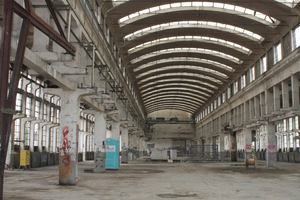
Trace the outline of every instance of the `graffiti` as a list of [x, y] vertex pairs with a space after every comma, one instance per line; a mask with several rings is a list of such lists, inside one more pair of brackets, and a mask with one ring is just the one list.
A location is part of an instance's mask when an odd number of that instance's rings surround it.
[[235, 149], [236, 145], [236, 143], [232, 143], [232, 148], [230, 149]]
[[268, 152], [276, 153], [274, 152], [276, 152], [275, 147], [275, 143], [274, 142], [270, 142], [268, 146]]
[[62, 131], [63, 133], [63, 143], [61, 148], [59, 149], [62, 150], [63, 150], [63, 155], [66, 155], [67, 154], [66, 151], [71, 148], [70, 142], [69, 142], [67, 137], [66, 136], [68, 135], [69, 131], [69, 127], [65, 126], [67, 127], [64, 127]]
[[71, 146], [69, 141], [67, 137], [67, 136], [69, 133], [69, 127], [67, 126], [65, 126], [62, 131], [63, 135], [63, 143], [61, 148], [59, 149], [62, 150], [62, 156], [64, 156], [64, 158], [60, 159], [61, 163], [60, 161], [62, 167], [66, 167], [69, 166], [70, 162], [70, 158], [71, 157], [67, 156], [67, 150], [71, 149]]
[[42, 162], [45, 163], [47, 162], [47, 155], [43, 155], [42, 158]]
[[247, 150], [251, 150], [251, 144], [246, 144], [246, 148]]

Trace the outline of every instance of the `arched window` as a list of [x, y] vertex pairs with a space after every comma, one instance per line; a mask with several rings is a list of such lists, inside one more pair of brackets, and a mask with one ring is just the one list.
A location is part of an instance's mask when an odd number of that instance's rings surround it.
[[25, 141], [25, 149], [29, 149], [30, 141], [30, 130], [31, 122], [26, 122], [25, 125], [24, 139]]

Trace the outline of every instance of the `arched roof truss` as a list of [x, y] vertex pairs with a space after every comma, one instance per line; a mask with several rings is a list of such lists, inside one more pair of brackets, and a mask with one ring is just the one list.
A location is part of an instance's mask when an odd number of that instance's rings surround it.
[[106, 8], [106, 22], [122, 59], [122, 67], [125, 67], [142, 108], [148, 113], [160, 110], [181, 110], [193, 114], [197, 113], [211, 102], [251, 67], [262, 56], [288, 32], [298, 22], [297, 18], [292, 18], [289, 16], [298, 15], [299, 5], [295, 7], [300, 0], [267, 0], [263, 1], [257, 0], [246, 1], [242, 0], [230, 1], [221, 0], [217, 2], [209, 0], [204, 1], [172, 0], [151, 1], [145, 0], [113, 0], [111, 9]]

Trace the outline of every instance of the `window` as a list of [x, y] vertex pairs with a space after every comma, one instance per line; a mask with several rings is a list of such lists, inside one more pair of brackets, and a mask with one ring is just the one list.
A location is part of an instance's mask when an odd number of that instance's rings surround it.
[[56, 130], [56, 151], [59, 152], [59, 145], [60, 147], [59, 142], [59, 133], [60, 129], [58, 127]]
[[39, 136], [39, 125], [37, 122], [34, 126], [34, 146], [38, 146]]
[[32, 116], [31, 115], [31, 105], [32, 99], [30, 97], [26, 97], [26, 104], [25, 113], [27, 116], [28, 117]]
[[40, 102], [39, 101], [35, 101], [35, 116], [38, 120], [40, 117]]
[[42, 146], [45, 147], [46, 145], [46, 137], [47, 127], [48, 126], [44, 125], [42, 131]]
[[226, 95], [224, 91], [222, 94], [222, 102], [223, 104], [226, 100]]
[[233, 94], [236, 94], [238, 91], [238, 81], [235, 81], [233, 85]]
[[250, 82], [251, 82], [255, 80], [255, 68], [253, 65], [250, 69]]
[[286, 123], [286, 119], [284, 119], [283, 122], [282, 126], [283, 130], [281, 131], [286, 132], [287, 130]]
[[23, 78], [20, 78], [18, 85], [18, 88], [21, 89], [22, 89], [23, 83]]
[[231, 88], [229, 88], [231, 87], [227, 88], [227, 98], [228, 100], [231, 96]]
[[282, 136], [278, 136], [278, 148], [281, 149], [282, 147]]
[[41, 89], [39, 87], [35, 92], [35, 96], [38, 97], [40, 97], [41, 93]]
[[241, 77], [241, 89], [243, 89], [246, 85], [246, 77], [247, 76], [243, 75]]
[[19, 143], [20, 139], [21, 125], [21, 119], [16, 119], [14, 123], [14, 145], [20, 145], [20, 141]]
[[32, 91], [32, 84], [30, 84], [32, 83], [28, 84], [26, 88], [26, 92], [31, 93]]
[[22, 94], [21, 93], [17, 93], [16, 99], [16, 103], [15, 110], [21, 112], [22, 110]]
[[[300, 147], [299, 144], [299, 139], [297, 139], [295, 140], [296, 146], [296, 148], [299, 148]], [[299, 133], [297, 131], [295, 134], [296, 137], [299, 137]]]
[[296, 48], [300, 46], [300, 26], [299, 26], [295, 28], [294, 31], [294, 47]]
[[262, 74], [267, 71], [267, 60], [266, 56], [263, 56], [261, 59], [260, 74]]
[[275, 58], [274, 63], [275, 63], [279, 62], [282, 58], [282, 56], [281, 43], [278, 43], [275, 47], [275, 53], [274, 60]]
[[54, 107], [51, 107], [50, 112], [50, 121], [53, 122], [54, 122]]
[[221, 96], [219, 96], [218, 99], [218, 106], [222, 105], [221, 104]]
[[287, 148], [287, 135], [284, 135], [283, 138], [283, 148]]
[[289, 147], [292, 148], [293, 148], [294, 144], [293, 146], [293, 134], [291, 133], [289, 133]]
[[57, 100], [57, 104], [55, 105], [60, 106], [61, 105], [61, 101], [59, 100]]
[[295, 116], [295, 126], [294, 124], [295, 128], [294, 126], [295, 130], [299, 130], [299, 120], [298, 116]]
[[54, 131], [52, 127], [50, 130], [50, 139], [49, 137], [50, 141], [49, 139], [50, 143], [49, 148], [50, 152], [53, 152], [53, 133]]
[[47, 104], [44, 104], [43, 107], [43, 119], [46, 120], [47, 120]]
[[60, 110], [58, 108], [56, 111], [56, 123], [60, 123]]
[[293, 130], [293, 118], [289, 118], [288, 121], [288, 130]]
[[26, 122], [25, 125], [25, 130], [24, 134], [25, 146], [29, 146], [30, 140], [30, 129], [31, 123], [30, 122]]

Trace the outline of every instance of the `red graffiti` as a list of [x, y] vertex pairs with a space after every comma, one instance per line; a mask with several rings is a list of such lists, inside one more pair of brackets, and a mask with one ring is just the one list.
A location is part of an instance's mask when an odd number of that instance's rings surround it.
[[250, 144], [246, 144], [246, 148], [247, 150], [251, 150], [251, 145]]
[[70, 159], [71, 158], [67, 157], [66, 152], [67, 149], [71, 148], [71, 146], [69, 142], [67, 137], [66, 136], [68, 135], [69, 131], [69, 127], [65, 126], [62, 131], [63, 135], [63, 143], [61, 148], [59, 149], [62, 150], [63, 150], [63, 155], [64, 153], [65, 158], [61, 159], [61, 163], [63, 167], [71, 165], [70, 164]]

